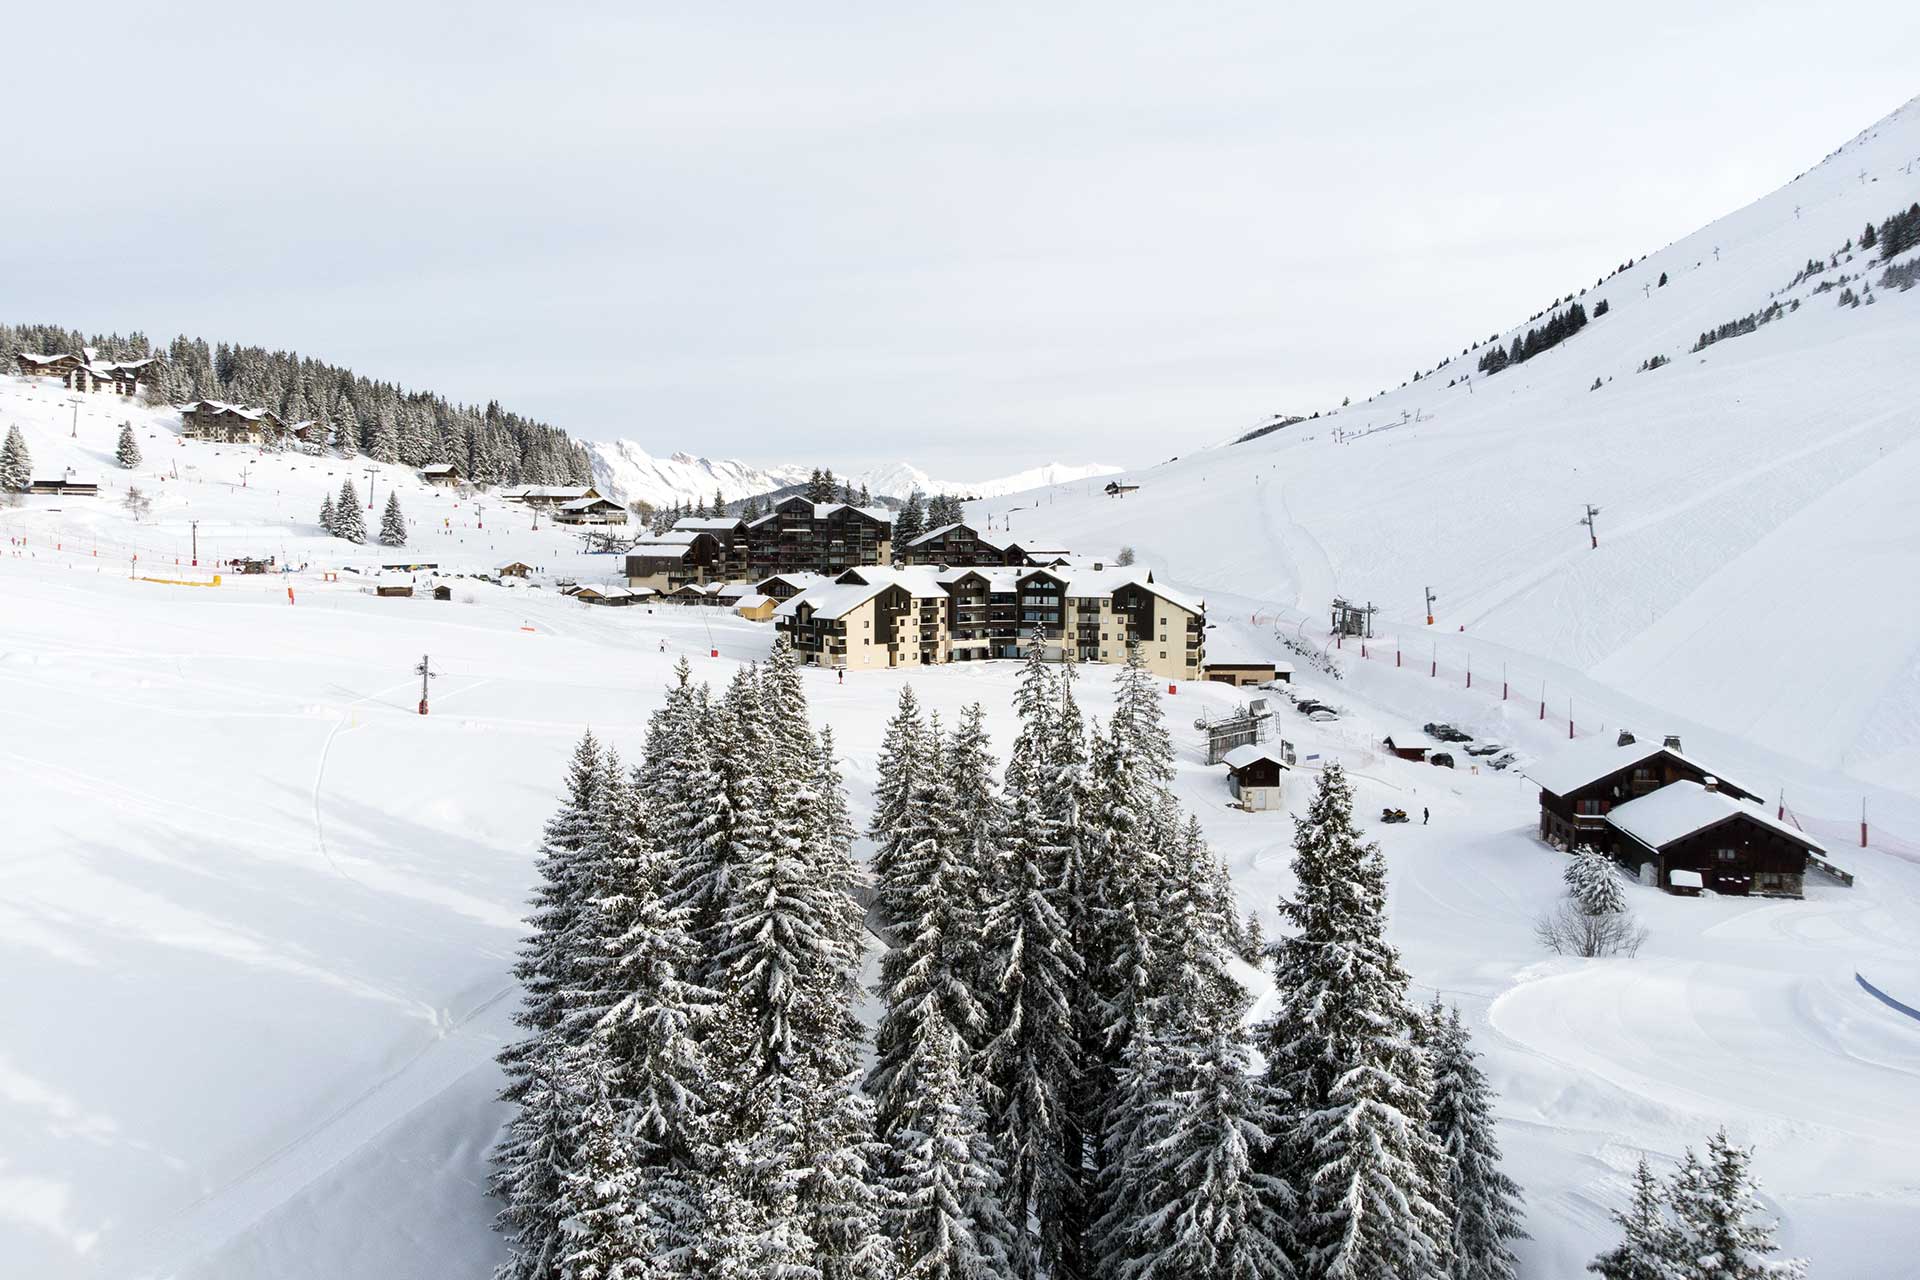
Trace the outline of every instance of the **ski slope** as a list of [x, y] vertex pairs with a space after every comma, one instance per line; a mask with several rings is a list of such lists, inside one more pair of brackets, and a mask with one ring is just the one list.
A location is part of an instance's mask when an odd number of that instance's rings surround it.
[[[1489, 377], [1474, 373], [1482, 346], [1416, 383], [1243, 444], [1181, 449], [1179, 459], [1125, 475], [1139, 492], [1113, 500], [1096, 483], [1058, 486], [975, 506], [976, 517], [1047, 543], [1094, 550], [1134, 545], [1142, 560], [1208, 590], [1214, 602], [1318, 619], [1335, 593], [1379, 603], [1388, 631], [1424, 632], [1425, 588], [1438, 593], [1437, 630], [1519, 659], [1590, 704], [1625, 697], [1799, 761], [1911, 794], [1920, 783], [1920, 536], [1920, 381], [1920, 291], [1874, 291], [1874, 304], [1842, 309], [1820, 283], [1880, 278], [1877, 254], [1841, 251], [1865, 227], [1920, 200], [1920, 99], [1863, 133], [1784, 188], [1607, 278], [1544, 283], [1610, 309], [1560, 346]], [[1777, 302], [1800, 306], [1752, 333], [1689, 352], [1699, 334]], [[1803, 264], [1839, 251], [1840, 265], [1788, 287]], [[1597, 552], [1579, 522], [1587, 503], [1599, 506]], [[1672, 364], [1637, 373], [1656, 354]]]

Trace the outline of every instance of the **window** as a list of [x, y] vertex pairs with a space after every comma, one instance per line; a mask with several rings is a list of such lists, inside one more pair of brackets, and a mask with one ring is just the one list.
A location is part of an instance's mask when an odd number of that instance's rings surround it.
[[1577, 800], [1575, 804], [1575, 814], [1583, 816], [1602, 816], [1605, 811], [1605, 801], [1597, 798]]
[[1159, 657], [1164, 660], [1167, 656], [1166, 651], [1163, 650], [1159, 652]]
[[1732, 863], [1739, 861], [1740, 855], [1739, 850], [1723, 848], [1716, 851], [1716, 858], [1723, 863]]

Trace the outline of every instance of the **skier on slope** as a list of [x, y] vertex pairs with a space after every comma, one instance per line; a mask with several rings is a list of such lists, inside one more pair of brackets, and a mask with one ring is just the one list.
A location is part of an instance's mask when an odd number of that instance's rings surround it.
[[1423, 806], [1423, 825], [1427, 825], [1430, 819], [1430, 810]]

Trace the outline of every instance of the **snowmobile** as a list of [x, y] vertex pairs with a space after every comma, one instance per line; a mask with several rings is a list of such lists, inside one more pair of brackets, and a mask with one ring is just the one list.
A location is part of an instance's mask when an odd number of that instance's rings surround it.
[[1409, 818], [1405, 810], [1390, 808], [1383, 808], [1381, 812], [1381, 822], [1386, 823], [1409, 823]]

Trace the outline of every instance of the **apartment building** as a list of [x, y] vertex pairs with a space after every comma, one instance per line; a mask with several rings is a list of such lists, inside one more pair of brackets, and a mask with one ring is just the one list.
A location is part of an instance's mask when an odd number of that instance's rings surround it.
[[891, 564], [893, 513], [881, 507], [861, 507], [837, 503], [814, 503], [797, 496], [778, 502], [770, 513], [746, 525], [748, 576], [761, 577], [800, 571], [834, 574], [855, 566]]
[[774, 610], [776, 625], [788, 634], [801, 660], [822, 665], [864, 668], [1020, 658], [1035, 644], [1049, 660], [1125, 662], [1128, 644], [1138, 641], [1147, 668], [1169, 679], [1200, 679], [1205, 661], [1205, 606], [1155, 583], [1150, 570], [1094, 567], [936, 569], [923, 566], [854, 569], [791, 597]]

